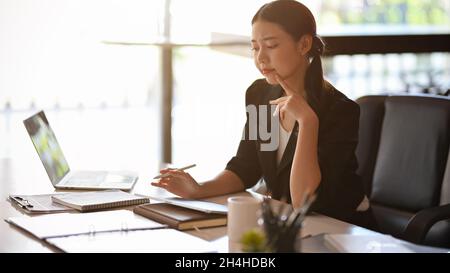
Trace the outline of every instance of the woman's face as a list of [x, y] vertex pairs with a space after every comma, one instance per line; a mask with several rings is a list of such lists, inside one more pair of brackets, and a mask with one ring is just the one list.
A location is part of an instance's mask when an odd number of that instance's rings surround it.
[[275, 78], [276, 73], [286, 80], [299, 75], [299, 71], [306, 65], [305, 60], [307, 59], [303, 56], [299, 46], [299, 42], [294, 41], [292, 37], [277, 24], [259, 20], [252, 25], [252, 47], [255, 64], [258, 69], [265, 77], [269, 84], [276, 84], [278, 83]]

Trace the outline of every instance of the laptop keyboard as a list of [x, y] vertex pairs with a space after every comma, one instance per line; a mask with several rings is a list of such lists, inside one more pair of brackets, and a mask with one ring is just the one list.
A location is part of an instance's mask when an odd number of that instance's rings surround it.
[[107, 172], [77, 172], [76, 174], [71, 177], [65, 185], [78, 186], [97, 186], [101, 184], [104, 180], [104, 179], [107, 174]]

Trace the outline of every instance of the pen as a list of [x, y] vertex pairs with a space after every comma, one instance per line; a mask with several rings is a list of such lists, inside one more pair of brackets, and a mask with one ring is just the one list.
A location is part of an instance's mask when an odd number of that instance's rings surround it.
[[279, 115], [279, 106], [277, 103], [275, 110], [273, 114], [273, 118], [274, 117]]
[[[193, 165], [189, 165], [181, 168], [175, 169], [174, 170], [184, 171], [184, 170], [192, 168], [196, 166], [196, 164], [191, 164]], [[166, 174], [168, 173], [160, 175], [154, 177], [153, 179], [157, 179], [166, 177], [170, 175], [171, 174]]]

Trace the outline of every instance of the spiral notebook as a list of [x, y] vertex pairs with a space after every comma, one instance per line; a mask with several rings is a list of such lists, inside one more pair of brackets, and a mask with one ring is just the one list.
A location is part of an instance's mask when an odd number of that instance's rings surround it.
[[76, 209], [82, 212], [89, 211], [120, 207], [149, 203], [149, 198], [145, 197], [142, 197], [127, 193], [120, 190], [107, 190], [103, 191], [83, 192], [69, 193], [61, 195], [52, 196], [52, 200], [57, 203], [61, 204], [68, 207]]

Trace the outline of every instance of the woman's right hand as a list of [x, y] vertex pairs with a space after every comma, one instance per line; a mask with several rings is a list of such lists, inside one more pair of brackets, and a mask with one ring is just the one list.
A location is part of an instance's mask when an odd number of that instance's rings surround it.
[[183, 198], [196, 198], [199, 194], [201, 186], [196, 182], [190, 174], [183, 171], [171, 169], [164, 169], [159, 171], [162, 174], [168, 174], [168, 176], [160, 179], [155, 182], [152, 182], [151, 185], [159, 187], [165, 189], [170, 192]]

